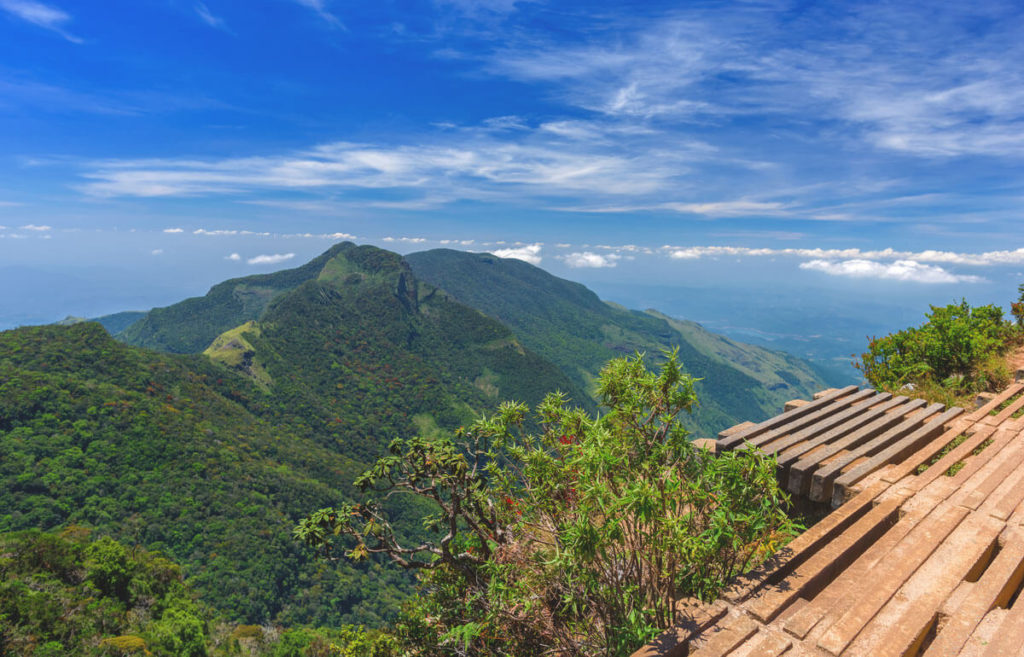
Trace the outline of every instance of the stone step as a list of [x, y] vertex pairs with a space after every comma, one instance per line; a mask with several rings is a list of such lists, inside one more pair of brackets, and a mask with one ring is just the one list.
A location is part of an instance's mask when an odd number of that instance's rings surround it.
[[907, 654], [917, 654], [927, 635], [937, 621], [936, 611], [963, 581], [976, 581], [989, 564], [997, 546], [997, 539], [1004, 527], [1003, 523], [989, 517], [976, 515], [968, 518], [953, 531], [868, 624], [844, 653], [850, 657], [872, 656], [885, 657], [900, 657]]
[[891, 429], [850, 450], [847, 454], [837, 456], [817, 469], [812, 475], [809, 498], [815, 501], [831, 501], [833, 482], [858, 458], [868, 456], [911, 433], [923, 425], [942, 410], [942, 404], [933, 404], [907, 418]]
[[769, 622], [799, 597], [810, 599], [829, 584], [840, 572], [859, 557], [869, 546], [895, 524], [900, 506], [899, 499], [881, 503], [872, 509], [834, 540], [825, 545], [804, 563], [793, 571], [783, 582], [766, 587], [745, 604], [745, 609], [755, 618], [763, 622]]
[[873, 455], [866, 461], [840, 475], [833, 484], [833, 495], [832, 504], [835, 508], [852, 495], [852, 487], [868, 475], [889, 463], [896, 463], [905, 459], [935, 437], [943, 433], [944, 427], [950, 422], [963, 413], [963, 408], [953, 407], [908, 436], [904, 437]]
[[1024, 576], [1024, 531], [1018, 528], [1010, 528], [1001, 540], [1001, 550], [981, 577], [954, 608], [949, 610], [946, 618], [932, 643], [927, 648], [922, 657], [956, 657], [987, 613], [994, 608], [1005, 606], [1011, 597], [1021, 586]]
[[782, 414], [736, 432], [719, 434], [719, 448], [728, 450], [742, 445], [744, 441], [774, 429], [787, 425], [830, 405], [836, 400], [851, 394], [857, 390], [857, 386], [847, 386], [847, 387], [835, 390], [803, 406], [795, 408]]
[[906, 538], [898, 544], [875, 570], [870, 579], [863, 582], [845, 600], [848, 609], [823, 634], [817, 641], [818, 646], [834, 655], [839, 655], [853, 640], [904, 583], [931, 555], [942, 541], [961, 523], [969, 511], [956, 505], [938, 509], [913, 528]]
[[[810, 490], [813, 473], [820, 468], [823, 462], [838, 456], [841, 452], [853, 449], [896, 426], [909, 414], [926, 406], [924, 400], [912, 400], [904, 404], [893, 404], [891, 408], [865, 426], [845, 435], [816, 451], [809, 453], [789, 467], [787, 489], [796, 494], [807, 495]], [[906, 401], [906, 398], [896, 398], [893, 402], [901, 400]]]

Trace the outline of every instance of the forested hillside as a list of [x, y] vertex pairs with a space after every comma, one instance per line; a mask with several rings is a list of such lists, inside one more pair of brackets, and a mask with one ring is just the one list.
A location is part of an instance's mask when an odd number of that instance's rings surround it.
[[687, 372], [703, 380], [696, 385], [700, 404], [687, 425], [705, 436], [744, 420], [759, 420], [778, 413], [786, 400], [808, 396], [828, 386], [808, 363], [784, 353], [738, 343], [710, 333], [694, 323], [677, 321], [653, 312], [631, 311], [603, 302], [585, 286], [556, 277], [524, 261], [444, 249], [438, 249], [405, 256], [417, 276], [451, 293], [455, 298], [501, 321], [520, 337], [523, 344], [554, 363], [580, 386], [589, 389], [600, 368], [611, 358], [641, 351], [657, 363], [663, 350], [676, 348]]
[[[315, 565], [289, 535], [295, 521], [311, 508], [335, 504], [352, 497], [352, 481], [398, 436], [454, 430], [509, 396], [535, 403], [550, 389], [585, 397], [559, 370], [522, 347], [506, 327], [414, 278], [398, 255], [370, 247], [343, 246], [322, 262], [315, 276], [276, 296], [258, 321], [236, 326], [201, 355], [163, 354], [118, 343], [95, 323], [26, 328], [0, 333], [0, 531], [80, 525], [164, 552], [182, 564], [205, 600], [239, 620], [294, 623], [383, 622], [408, 582], [400, 575], [370, 567], [330, 569]], [[403, 504], [392, 509], [403, 531], [420, 532], [419, 524], [401, 519], [423, 516], [423, 509]], [[214, 314], [201, 314], [180, 333], [159, 330], [164, 337], [195, 335], [187, 328], [208, 326]]]
[[257, 622], [276, 617], [298, 621], [377, 620], [402, 583], [399, 577], [346, 567], [326, 574], [288, 537], [293, 524], [310, 506], [343, 500], [363, 465], [340, 451], [322, 447], [300, 423], [276, 415], [270, 400], [244, 379], [200, 357], [163, 355], [117, 343], [97, 324], [85, 323], [67, 327], [33, 327], [0, 333], [0, 531], [82, 525], [124, 541], [163, 551], [183, 565], [206, 600], [237, 618]]

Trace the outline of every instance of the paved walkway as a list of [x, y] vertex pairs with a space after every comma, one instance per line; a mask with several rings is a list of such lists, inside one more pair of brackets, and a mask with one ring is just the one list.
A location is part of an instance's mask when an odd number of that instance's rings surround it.
[[719, 657], [866, 655], [873, 656], [1024, 655], [1024, 601], [1017, 602], [1024, 578], [1024, 384], [1014, 384], [976, 411], [967, 413], [855, 388], [829, 391], [813, 401], [792, 403], [787, 412], [758, 425], [743, 425], [720, 436], [718, 449], [734, 449], [748, 442], [780, 457], [780, 480], [793, 492], [842, 505], [794, 541], [763, 568], [741, 579], [714, 604], [689, 603], [680, 608], [682, 623], [636, 655]]

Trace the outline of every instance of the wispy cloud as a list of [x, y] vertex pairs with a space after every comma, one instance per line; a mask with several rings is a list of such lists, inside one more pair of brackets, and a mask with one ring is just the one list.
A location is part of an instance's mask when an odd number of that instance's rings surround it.
[[197, 2], [194, 7], [196, 13], [203, 22], [212, 28], [230, 32], [226, 22], [221, 18], [216, 16], [212, 13], [204, 2]]
[[384, 242], [397, 242], [417, 244], [426, 243], [428, 240], [422, 237], [399, 237], [387, 236], [381, 239]]
[[81, 44], [85, 41], [65, 30], [64, 26], [71, 21], [71, 16], [63, 10], [32, 0], [0, 0], [0, 8], [20, 19], [56, 33], [71, 43]]
[[20, 227], [23, 230], [33, 231], [38, 232], [42, 232], [51, 231], [52, 227], [48, 225], [42, 225], [28, 224]]
[[162, 230], [164, 233], [173, 234], [183, 233], [185, 229], [179, 228], [167, 228]]
[[1011, 3], [959, 4], [870, 3], [801, 9], [798, 20], [775, 6], [742, 3], [710, 10], [696, 5], [653, 20], [620, 16], [615, 30], [595, 29], [581, 41], [524, 39], [495, 49], [485, 66], [490, 72], [527, 82], [546, 84], [559, 101], [610, 117], [649, 126], [667, 122], [720, 126], [751, 116], [770, 119], [777, 130], [804, 121], [803, 134], [814, 127], [811, 116], [832, 122], [819, 135], [831, 140], [863, 137], [874, 147], [928, 158], [978, 154], [1000, 156], [1024, 156], [1024, 135], [1018, 125], [1024, 117], [1024, 71], [1015, 63], [1024, 59], [1024, 43], [1019, 37], [1019, 8]]
[[983, 278], [973, 275], [961, 275], [952, 273], [937, 265], [927, 265], [911, 260], [899, 260], [889, 263], [882, 263], [861, 259], [840, 261], [814, 260], [799, 264], [801, 269], [819, 271], [829, 275], [856, 278], [870, 278], [932, 284], [977, 283], [984, 282]]
[[163, 251], [165, 250], [157, 248], [159, 249], [154, 249], [151, 251], [151, 255], [156, 256], [161, 255], [165, 252]]
[[269, 265], [282, 263], [295, 257], [295, 253], [288, 253], [284, 254], [269, 254], [259, 255], [248, 259], [247, 262], [250, 265]]
[[543, 244], [537, 243], [516, 247], [493, 250], [490, 252], [494, 255], [503, 258], [519, 259], [534, 265], [539, 265], [542, 261], [541, 251]]
[[630, 213], [656, 211], [669, 211], [677, 213], [699, 215], [710, 217], [730, 217], [785, 216], [795, 214], [788, 205], [780, 202], [765, 202], [743, 199], [738, 200], [690, 203], [676, 202], [668, 202], [646, 205], [620, 205], [555, 207], [551, 209], [562, 211], [607, 214]]
[[[427, 200], [477, 198], [498, 192], [503, 187], [533, 188], [536, 193], [571, 194], [582, 192], [641, 196], [667, 187], [680, 171], [680, 152], [655, 151], [634, 156], [584, 149], [566, 150], [553, 143], [509, 142], [468, 134], [435, 145], [387, 146], [341, 142], [320, 145], [310, 150], [285, 155], [201, 161], [182, 159], [117, 160], [96, 163], [84, 176], [91, 181], [81, 186], [83, 192], [98, 197], [133, 196], [137, 197], [192, 196], [247, 193], [260, 190], [375, 189], [419, 190]], [[400, 207], [409, 201], [389, 202]], [[389, 205], [383, 199], [375, 205]]]
[[327, 9], [327, 2], [324, 0], [292, 0], [296, 3], [311, 10], [332, 27], [342, 29], [346, 29], [341, 20]]
[[234, 261], [240, 261], [241, 257], [239, 253], [235, 252], [225, 256], [226, 261], [227, 260]]

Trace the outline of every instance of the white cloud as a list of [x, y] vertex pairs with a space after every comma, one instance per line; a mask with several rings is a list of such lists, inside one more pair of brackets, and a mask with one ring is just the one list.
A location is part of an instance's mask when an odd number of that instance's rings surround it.
[[491, 251], [493, 255], [503, 258], [510, 258], [522, 260], [534, 265], [539, 265], [542, 260], [541, 254], [542, 244], [537, 243], [517, 247], [502, 249]]
[[48, 225], [40, 225], [28, 224], [20, 227], [22, 230], [26, 230], [40, 232], [44, 232], [52, 230], [52, 227]]
[[152, 249], [151, 254], [155, 256], [160, 255], [164, 253], [163, 249]]
[[800, 264], [801, 269], [820, 271], [830, 275], [857, 278], [872, 278], [934, 284], [951, 283], [976, 283], [985, 280], [977, 276], [954, 274], [938, 266], [922, 264], [912, 260], [899, 260], [889, 263], [883, 263], [862, 259], [840, 261], [814, 260]]
[[182, 233], [185, 231], [181, 228], [168, 228], [163, 230], [164, 233], [173, 234]]
[[761, 202], [746, 200], [739, 200], [735, 201], [699, 203], [668, 203], [662, 204], [657, 207], [683, 213], [691, 213], [714, 217], [738, 217], [754, 215], [776, 215], [785, 210], [784, 204], [776, 202]]
[[230, 229], [216, 229], [212, 230], [204, 229], [197, 229], [192, 232], [196, 235], [215, 236], [229, 236], [243, 234], [253, 234], [249, 231], [242, 231]]
[[562, 258], [568, 266], [575, 268], [602, 268], [615, 267], [622, 256], [613, 253], [602, 255], [587, 251], [585, 252], [576, 252], [565, 255]]
[[23, 20], [56, 33], [72, 43], [81, 44], [84, 40], [65, 31], [63, 25], [71, 20], [71, 16], [62, 10], [33, 0], [0, 0], [0, 8]]
[[204, 23], [213, 28], [228, 31], [227, 25], [223, 19], [212, 14], [204, 2], [197, 2], [194, 8], [197, 14]]
[[394, 242], [417, 243], [424, 243], [428, 241], [426, 238], [420, 237], [399, 237], [387, 236], [381, 239], [385, 242]]
[[241, 257], [239, 253], [236, 252], [224, 257], [226, 258], [225, 259], [232, 261], [240, 261]]
[[288, 253], [286, 254], [273, 254], [259, 255], [248, 259], [247, 263], [251, 265], [256, 265], [277, 264], [291, 259], [295, 257], [295, 253]]
[[663, 246], [660, 250], [675, 259], [695, 259], [703, 257], [734, 256], [790, 256], [828, 260], [850, 259], [861, 260], [912, 260], [918, 262], [980, 266], [1002, 265], [1024, 263], [1024, 248], [976, 253], [967, 253], [931, 250], [917, 251], [902, 251], [889, 248], [879, 250], [802, 248], [759, 248], [724, 246]]

